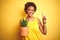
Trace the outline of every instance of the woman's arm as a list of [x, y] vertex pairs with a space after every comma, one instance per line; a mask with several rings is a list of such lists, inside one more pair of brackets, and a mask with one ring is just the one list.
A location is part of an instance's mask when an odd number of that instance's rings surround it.
[[38, 22], [39, 28], [42, 33], [42, 34], [46, 35], [47, 31], [46, 24], [46, 20], [43, 19], [43, 23], [41, 23], [41, 22], [38, 18]]

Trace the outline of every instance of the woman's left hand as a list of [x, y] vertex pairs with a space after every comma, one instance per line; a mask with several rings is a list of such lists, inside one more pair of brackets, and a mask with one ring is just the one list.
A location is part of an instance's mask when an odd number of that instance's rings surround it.
[[42, 18], [43, 24], [46, 24], [46, 16], [43, 16], [43, 20]]

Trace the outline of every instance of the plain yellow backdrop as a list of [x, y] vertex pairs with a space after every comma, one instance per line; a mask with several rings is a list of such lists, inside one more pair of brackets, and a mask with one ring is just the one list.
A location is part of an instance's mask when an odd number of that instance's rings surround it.
[[47, 35], [43, 35], [42, 33], [42, 39], [40, 40], [60, 40], [59, 37], [60, 39], [60, 33], [59, 35], [60, 31], [60, 12], [59, 14], [60, 10], [60, 5], [59, 7], [60, 3], [60, 0], [2, 0], [1, 3], [1, 22], [0, 31], [1, 29], [0, 34], [0, 39], [3, 40], [19, 40], [18, 31], [19, 33], [19, 23], [20, 19], [24, 18], [26, 14], [25, 15], [24, 8], [24, 4], [27, 2], [34, 2], [35, 3], [37, 7], [37, 11], [35, 12], [34, 16], [40, 19], [41, 21], [42, 19], [42, 12], [44, 16], [45, 15], [47, 18], [47, 25], [46, 23], [47, 29]]

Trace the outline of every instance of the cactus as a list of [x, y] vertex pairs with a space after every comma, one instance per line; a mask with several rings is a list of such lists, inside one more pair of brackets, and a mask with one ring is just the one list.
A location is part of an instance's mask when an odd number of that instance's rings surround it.
[[24, 20], [20, 20], [22, 21], [20, 22], [22, 27], [26, 27], [28, 23], [27, 20], [23, 19]]

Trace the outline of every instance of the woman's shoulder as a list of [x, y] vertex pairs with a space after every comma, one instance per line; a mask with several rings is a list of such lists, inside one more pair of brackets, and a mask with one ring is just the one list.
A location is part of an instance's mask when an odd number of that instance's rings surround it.
[[41, 20], [39, 18], [35, 17], [34, 18], [34, 19], [39, 20]]
[[40, 21], [40, 19], [36, 17], [35, 18], [39, 23]]

